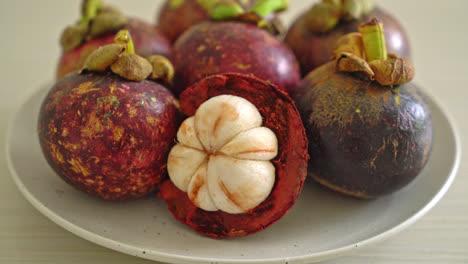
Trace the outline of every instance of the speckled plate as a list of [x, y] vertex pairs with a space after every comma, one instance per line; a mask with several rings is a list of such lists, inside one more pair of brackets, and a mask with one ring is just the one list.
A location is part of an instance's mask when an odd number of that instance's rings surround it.
[[264, 231], [244, 238], [216, 240], [201, 236], [177, 221], [170, 215], [164, 202], [153, 195], [144, 199], [128, 202], [108, 202], [95, 199], [70, 187], [55, 174], [43, 158], [36, 133], [36, 124], [40, 105], [47, 89], [41, 89], [31, 96], [20, 108], [11, 121], [7, 141], [7, 157], [12, 176], [19, 189], [34, 207], [57, 224], [77, 235], [97, 244], [132, 255], [159, 261], [174, 263], [308, 263], [332, 258], [346, 254], [357, 248], [371, 244], [395, 234], [412, 224], [430, 210], [444, 195], [455, 177], [460, 158], [460, 144], [452, 123], [440, 106], [429, 97], [428, 101], [433, 113], [435, 129], [435, 144], [428, 164], [422, 174], [408, 186], [392, 195], [370, 201], [363, 201], [347, 198], [325, 190], [309, 180], [306, 184], [298, 202], [288, 214], [276, 224]]

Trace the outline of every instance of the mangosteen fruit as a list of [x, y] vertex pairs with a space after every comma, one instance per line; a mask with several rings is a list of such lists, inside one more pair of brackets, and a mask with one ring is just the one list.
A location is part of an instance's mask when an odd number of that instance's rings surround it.
[[138, 198], [152, 192], [167, 174], [166, 167], [167, 156], [173, 144], [181, 117], [177, 101], [168, 89], [154, 81], [145, 78], [164, 78], [159, 74], [168, 70], [154, 70], [152, 65], [161, 65], [165, 63], [153, 63], [135, 54], [128, 31], [124, 30], [119, 33], [115, 44], [110, 44], [97, 49], [88, 57], [82, 71], [69, 74], [57, 82], [48, 93], [40, 109], [38, 130], [41, 147], [47, 161], [57, 174], [73, 187], [97, 197], [108, 200], [122, 200]]
[[121, 29], [125, 29], [129, 30], [132, 36], [137, 54], [145, 57], [157, 54], [169, 57], [171, 50], [171, 45], [167, 38], [154, 26], [139, 19], [127, 17], [114, 7], [103, 4], [100, 0], [84, 0], [82, 7], [82, 18], [77, 24], [69, 26], [63, 32], [60, 40], [63, 52], [58, 65], [56, 76], [59, 79], [71, 72], [79, 70], [83, 67], [85, 59], [96, 49], [101, 46], [113, 43], [115, 33]]
[[201, 80], [182, 93], [180, 97], [181, 108], [189, 118], [184, 120], [177, 133], [177, 143], [170, 152], [167, 165], [170, 179], [163, 182], [159, 187], [159, 195], [167, 202], [169, 210], [177, 219], [203, 235], [215, 238], [237, 237], [244, 236], [263, 230], [273, 224], [285, 215], [294, 204], [302, 189], [307, 173], [307, 141], [304, 128], [299, 114], [291, 98], [275, 86], [252, 76], [241, 74], [230, 73], [211, 76]]
[[311, 177], [321, 184], [341, 193], [360, 198], [373, 198], [394, 192], [411, 182], [423, 169], [429, 157], [433, 142], [433, 127], [431, 113], [418, 87], [410, 82], [414, 76], [414, 68], [410, 60], [391, 54], [387, 55], [382, 24], [375, 19], [359, 27], [359, 33], [351, 33], [341, 38], [334, 54], [335, 59], [311, 72], [301, 83], [294, 98], [303, 120], [308, 135], [310, 160], [308, 172]]
[[[224, 16], [226, 11], [232, 14], [241, 13], [245, 10], [250, 8], [258, 2], [264, 2], [260, 0], [182, 0], [166, 0], [159, 12], [157, 20], [158, 22], [158, 26], [165, 36], [167, 36], [172, 43], [175, 42], [180, 35], [192, 26], [202, 22], [208, 21], [212, 19], [212, 17]], [[266, 18], [267, 21], [275, 21], [275, 23], [280, 23], [275, 14], [271, 13]]]
[[300, 64], [302, 76], [304, 76], [317, 67], [328, 62], [331, 58], [335, 43], [342, 36], [349, 33], [355, 32], [359, 25], [369, 20], [373, 17], [377, 17], [384, 25], [385, 36], [387, 40], [387, 50], [391, 53], [403, 58], [410, 58], [410, 45], [409, 40], [402, 25], [391, 15], [387, 12], [374, 4], [374, 0], [322, 0], [322, 2], [316, 4], [309, 10], [297, 18], [289, 29], [284, 41], [294, 52]]
[[[235, 21], [221, 21], [203, 22], [192, 27], [188, 30], [176, 41], [172, 58], [176, 71], [175, 76], [174, 93], [179, 94], [195, 82], [207, 76], [222, 73], [235, 73], [250, 74], [273, 84], [287, 92], [293, 91], [297, 86], [300, 80], [299, 68], [293, 53], [273, 35], [266, 30], [259, 28], [267, 24], [266, 29], [273, 25], [261, 19], [274, 10], [282, 10], [285, 5], [255, 5], [259, 10], [254, 9], [233, 17], [229, 15], [226, 19]], [[270, 0], [263, 1], [268, 4]]]

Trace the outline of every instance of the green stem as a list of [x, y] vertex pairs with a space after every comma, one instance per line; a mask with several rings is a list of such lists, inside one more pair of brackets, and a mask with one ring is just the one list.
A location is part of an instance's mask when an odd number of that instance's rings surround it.
[[228, 3], [224, 4], [220, 4], [213, 8], [211, 15], [212, 19], [219, 20], [221, 20], [234, 17], [234, 16], [239, 15], [244, 13], [244, 9], [238, 4], [234, 3]]
[[257, 13], [260, 17], [265, 18], [272, 13], [279, 12], [284, 10], [288, 8], [289, 2], [289, 0], [259, 0], [251, 7], [250, 11]]
[[80, 21], [81, 26], [82, 25], [87, 26], [92, 19], [97, 15], [99, 10], [102, 6], [102, 4], [101, 0], [84, 0], [82, 8], [82, 17]]
[[125, 49], [124, 53], [129, 54], [135, 54], [135, 51], [134, 44], [129, 31], [127, 30], [120, 30], [116, 35], [115, 39], [114, 40], [116, 44], [122, 44], [126, 45], [126, 49]]
[[363, 43], [368, 63], [375, 60], [386, 60], [388, 56], [387, 53], [385, 38], [384, 33], [383, 26], [381, 22], [374, 17], [370, 22], [363, 24], [359, 26], [359, 31], [362, 35]]
[[244, 10], [240, 4], [235, 0], [195, 0], [208, 14], [210, 14], [211, 18], [215, 20], [225, 20], [244, 13]]

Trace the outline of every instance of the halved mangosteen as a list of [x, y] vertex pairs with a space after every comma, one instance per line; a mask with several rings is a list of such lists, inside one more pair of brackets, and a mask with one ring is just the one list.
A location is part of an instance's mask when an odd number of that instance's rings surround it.
[[294, 204], [302, 189], [307, 171], [307, 141], [304, 128], [298, 112], [292, 100], [287, 94], [273, 85], [254, 77], [241, 74], [222, 74], [211, 76], [201, 80], [181, 94], [181, 108], [188, 117], [178, 130], [178, 144], [171, 150], [168, 160], [168, 170], [170, 179], [161, 184], [159, 195], [167, 202], [169, 210], [178, 220], [192, 228], [200, 234], [215, 238], [237, 237], [244, 236], [260, 231], [272, 225], [286, 214]]

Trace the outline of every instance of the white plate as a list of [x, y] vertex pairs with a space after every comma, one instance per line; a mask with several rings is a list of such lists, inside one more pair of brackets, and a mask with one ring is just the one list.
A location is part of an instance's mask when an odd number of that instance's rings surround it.
[[363, 201], [347, 198], [325, 190], [309, 180], [306, 184], [298, 202], [286, 216], [276, 224], [264, 231], [244, 238], [221, 240], [210, 239], [199, 235], [173, 218], [168, 211], [165, 203], [154, 195], [144, 199], [128, 202], [106, 202], [88, 196], [72, 188], [59, 178], [47, 164], [41, 152], [36, 131], [38, 110], [47, 90], [42, 88], [25, 102], [11, 121], [7, 141], [7, 157], [12, 176], [23, 195], [42, 213], [60, 226], [81, 237], [103, 246], [132, 255], [154, 260], [176, 263], [308, 263], [332, 258], [348, 253], [356, 248], [374, 243], [390, 236], [409, 226], [426, 213], [441, 199], [454, 179], [460, 158], [459, 140], [453, 126], [439, 106], [429, 98], [429, 104], [432, 109], [435, 129], [435, 144], [429, 162], [422, 174], [408, 186], [392, 195], [370, 201]]

